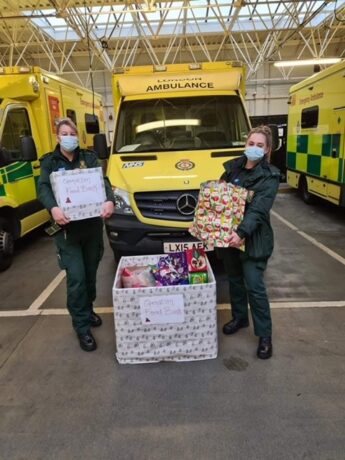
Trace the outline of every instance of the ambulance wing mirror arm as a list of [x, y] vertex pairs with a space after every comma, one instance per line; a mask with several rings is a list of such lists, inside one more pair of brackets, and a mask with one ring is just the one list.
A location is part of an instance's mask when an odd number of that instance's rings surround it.
[[272, 152], [273, 152], [279, 149], [280, 145], [279, 134], [278, 126], [274, 124], [270, 124], [268, 125], [271, 130], [272, 134]]
[[94, 150], [96, 153], [99, 159], [104, 160], [102, 159], [107, 159], [109, 156], [109, 149], [108, 149], [106, 137], [104, 133], [99, 133], [94, 135], [93, 142]]
[[34, 140], [31, 136], [23, 136], [22, 138], [21, 136], [20, 151], [20, 156], [22, 161], [29, 162], [36, 161], [37, 159], [37, 152]]

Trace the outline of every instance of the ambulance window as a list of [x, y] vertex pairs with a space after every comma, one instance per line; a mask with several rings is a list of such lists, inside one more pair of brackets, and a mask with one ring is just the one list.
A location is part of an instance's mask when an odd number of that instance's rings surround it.
[[85, 116], [85, 118], [86, 132], [90, 134], [95, 134], [100, 132], [99, 127], [99, 120], [97, 116], [95, 115], [86, 113]]
[[68, 109], [67, 108], [66, 113], [67, 117], [71, 119], [76, 126], [77, 124], [76, 112], [74, 110]]
[[17, 109], [10, 110], [7, 114], [5, 123], [0, 143], [2, 149], [2, 153], [5, 155], [8, 162], [18, 161], [20, 157], [20, 148], [21, 138], [24, 136], [31, 136], [31, 129], [29, 119], [27, 112], [25, 108], [15, 108]]
[[241, 99], [237, 96], [208, 96], [146, 99], [138, 101], [123, 101], [118, 120], [116, 137], [115, 152], [137, 152], [187, 150], [201, 150], [220, 149], [236, 147], [244, 147], [247, 133], [249, 129], [247, 120]]
[[301, 125], [302, 129], [311, 128], [316, 128], [318, 125], [319, 107], [317, 106], [312, 106], [314, 107], [309, 107], [302, 110], [301, 119]]

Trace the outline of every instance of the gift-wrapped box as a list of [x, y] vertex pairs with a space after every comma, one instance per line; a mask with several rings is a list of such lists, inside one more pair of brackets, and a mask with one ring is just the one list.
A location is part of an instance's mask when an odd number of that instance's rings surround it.
[[54, 195], [59, 207], [60, 207], [68, 218], [73, 221], [100, 216], [102, 210], [102, 206], [106, 199], [105, 188], [102, 169], [101, 167], [69, 170], [64, 170], [51, 173], [50, 179]]
[[[200, 240], [215, 247], [228, 247], [231, 232], [236, 229], [243, 219], [248, 192], [245, 188], [228, 183], [222, 180], [218, 181], [210, 181], [202, 183], [201, 185], [193, 222], [189, 230], [191, 234]], [[240, 248], [244, 251], [244, 245]]]
[[157, 263], [161, 255], [122, 257], [117, 269], [113, 290], [113, 297], [116, 343], [116, 356], [119, 363], [124, 364], [131, 364], [164, 361], [185, 361], [217, 358], [217, 340], [216, 289], [214, 274], [208, 261], [208, 283], [204, 284], [161, 286], [141, 288], [130, 288], [126, 289], [121, 286], [121, 273], [125, 267], [137, 265], [143, 266]]

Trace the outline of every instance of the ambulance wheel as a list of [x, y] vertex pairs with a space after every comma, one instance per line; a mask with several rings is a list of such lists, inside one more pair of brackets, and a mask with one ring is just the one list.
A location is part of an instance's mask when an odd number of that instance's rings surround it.
[[2, 224], [2, 222], [0, 219], [0, 271], [6, 270], [11, 264], [13, 260], [14, 246], [14, 242], [13, 235], [5, 230]]
[[302, 176], [300, 180], [299, 187], [300, 194], [303, 200], [306, 204], [314, 204], [316, 201], [316, 197], [310, 193], [308, 189], [308, 185], [307, 180], [305, 176]]

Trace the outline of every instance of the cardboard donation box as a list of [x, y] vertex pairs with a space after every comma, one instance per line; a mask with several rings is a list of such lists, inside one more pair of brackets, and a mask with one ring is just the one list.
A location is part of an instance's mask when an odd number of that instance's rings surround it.
[[157, 263], [161, 255], [122, 257], [117, 269], [113, 291], [113, 297], [116, 345], [117, 349], [116, 356], [119, 363], [124, 364], [131, 364], [164, 361], [186, 361], [216, 358], [218, 349], [217, 338], [216, 283], [213, 272], [208, 261], [208, 283], [184, 285], [147, 287], [143, 288], [121, 288], [121, 274], [124, 268], [135, 265], [140, 266], [148, 265]]
[[66, 216], [72, 220], [79, 220], [93, 217], [97, 217], [101, 215], [102, 206], [106, 199], [105, 188], [102, 169], [100, 166], [95, 168], [79, 169], [64, 171], [59, 171], [51, 173], [50, 178], [54, 195], [59, 207], [62, 209]]

